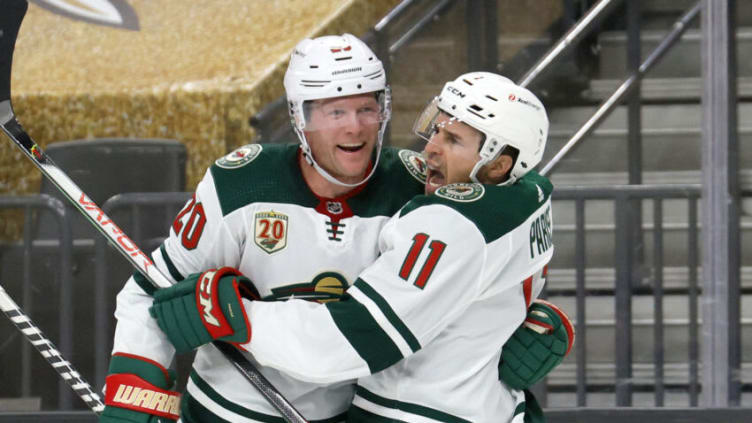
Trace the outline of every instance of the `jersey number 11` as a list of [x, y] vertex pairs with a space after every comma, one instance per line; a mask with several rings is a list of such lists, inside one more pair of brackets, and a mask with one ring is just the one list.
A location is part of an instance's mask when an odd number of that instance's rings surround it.
[[[413, 285], [423, 289], [427, 283], [446, 246], [444, 242], [436, 240], [432, 240], [429, 245], [430, 252]], [[399, 272], [399, 276], [403, 279], [407, 281], [413, 269], [420, 254], [430, 237], [424, 233], [418, 233], [413, 238], [413, 243], [403, 263]]]

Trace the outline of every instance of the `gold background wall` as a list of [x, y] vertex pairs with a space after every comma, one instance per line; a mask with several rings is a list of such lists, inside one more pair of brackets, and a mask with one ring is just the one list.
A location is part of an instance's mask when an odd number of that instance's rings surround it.
[[[56, 14], [31, 3], [17, 40], [12, 79], [12, 99], [17, 116], [29, 133], [43, 148], [51, 142], [98, 137], [172, 138], [183, 142], [188, 148], [187, 190], [193, 190], [209, 164], [227, 151], [252, 139], [253, 133], [247, 122], [263, 105], [283, 94], [282, 79], [292, 47], [302, 38], [346, 32], [361, 36], [394, 6], [399, 0], [227, 0], [207, 2], [188, 2], [184, 0], [132, 0], [129, 4], [137, 15], [140, 27], [137, 31], [92, 24]], [[9, 140], [0, 143], [0, 194], [21, 194], [38, 192], [41, 175]], [[19, 232], [20, 221], [4, 214], [0, 216], [0, 238], [15, 237]]]

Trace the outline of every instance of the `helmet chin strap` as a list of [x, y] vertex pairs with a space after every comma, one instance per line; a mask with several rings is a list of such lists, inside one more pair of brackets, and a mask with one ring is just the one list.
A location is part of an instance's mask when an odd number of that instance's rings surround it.
[[480, 169], [484, 166], [489, 162], [489, 158], [481, 158], [480, 160], [475, 163], [474, 167], [473, 167], [469, 176], [472, 182], [477, 183], [482, 183], [482, 182], [478, 180], [477, 175]]
[[[481, 156], [481, 159], [477, 161], [471, 171], [469, 176], [471, 180], [475, 183], [483, 183], [477, 177], [478, 173], [482, 167], [499, 157], [501, 149], [495, 154], [490, 156], [486, 155]], [[517, 180], [511, 174], [511, 169], [508, 178], [504, 181], [495, 185], [500, 186], [504, 186], [513, 184]]]
[[305, 147], [303, 153], [308, 163], [312, 165], [317, 172], [328, 181], [339, 186], [350, 187], [356, 187], [367, 181], [375, 173], [380, 157], [381, 148], [379, 144], [375, 162], [370, 172], [361, 181], [354, 183], [346, 183], [339, 180], [333, 176], [320, 166], [313, 157], [309, 148], [307, 153]]
[[371, 171], [360, 181], [356, 183], [346, 183], [339, 180], [333, 176], [324, 169], [316, 162], [306, 138], [304, 132], [296, 127], [295, 130], [301, 141], [303, 154], [307, 162], [323, 177], [328, 181], [339, 186], [350, 187], [357, 187], [370, 179], [375, 172], [379, 163], [382, 146], [383, 136], [386, 126], [386, 124], [382, 124], [378, 136], [378, 141], [376, 146], [377, 150], [377, 154]]

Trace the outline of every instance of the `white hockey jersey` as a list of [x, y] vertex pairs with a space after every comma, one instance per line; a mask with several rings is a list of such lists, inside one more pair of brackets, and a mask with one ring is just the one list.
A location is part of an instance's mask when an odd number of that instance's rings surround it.
[[359, 377], [348, 422], [523, 422], [524, 392], [509, 389], [499, 381], [498, 369], [501, 347], [525, 318], [528, 303], [539, 294], [544, 282], [545, 267], [553, 255], [551, 201], [552, 184], [545, 178], [532, 172], [511, 186], [453, 184], [440, 188], [434, 195], [417, 197], [405, 206], [382, 230], [379, 240], [380, 257], [362, 272], [341, 302], [322, 304], [294, 301], [271, 303], [246, 301], [254, 334], [246, 347], [259, 362], [306, 381], [330, 383]]
[[[378, 235], [385, 222], [410, 199], [423, 192], [424, 166], [417, 152], [384, 148], [377, 170], [369, 181], [343, 197], [331, 199], [319, 198], [310, 191], [299, 170], [299, 145], [252, 145], [242, 147], [219, 160], [208, 170], [191, 200], [175, 219], [168, 238], [152, 255], [153, 261], [166, 275], [178, 282], [190, 274], [224, 266], [234, 267], [250, 278], [266, 300], [299, 298], [324, 302], [338, 300], [365, 267], [375, 261], [378, 255]], [[189, 411], [194, 420], [217, 421], [217, 417], [233, 422], [283, 422], [282, 418], [267, 402], [212, 345], [198, 349], [183, 402], [183, 412]], [[135, 273], [118, 296], [116, 315], [118, 320], [113, 351], [138, 355], [168, 366], [174, 356], [174, 349], [149, 314], [152, 288], [140, 274]], [[341, 422], [353, 396], [353, 380], [327, 386], [299, 381], [270, 368], [258, 368], [284, 396], [310, 421]], [[306, 322], [300, 322], [315, 332], [319, 330]]]

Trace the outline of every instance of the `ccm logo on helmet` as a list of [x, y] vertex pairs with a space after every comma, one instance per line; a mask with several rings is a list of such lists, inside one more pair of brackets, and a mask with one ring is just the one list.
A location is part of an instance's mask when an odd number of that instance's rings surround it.
[[466, 96], [466, 95], [456, 88], [448, 85], [447, 90], [450, 92], [460, 97], [461, 98], [465, 98]]

